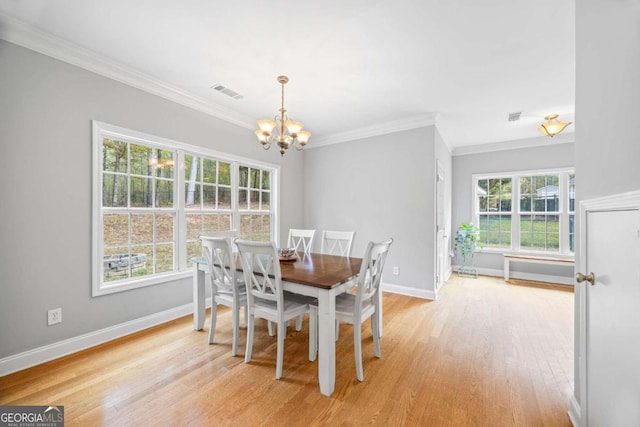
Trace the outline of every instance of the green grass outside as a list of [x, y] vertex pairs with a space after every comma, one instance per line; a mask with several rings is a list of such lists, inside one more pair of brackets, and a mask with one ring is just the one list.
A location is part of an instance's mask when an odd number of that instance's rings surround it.
[[[559, 233], [559, 216], [555, 215], [550, 216], [545, 220], [545, 216], [539, 215], [537, 216], [521, 217], [520, 222], [520, 245], [522, 249], [541, 250], [558, 251], [560, 238]], [[511, 244], [511, 218], [508, 214], [501, 216], [490, 216], [480, 219], [481, 237], [481, 241], [485, 248], [509, 248]]]

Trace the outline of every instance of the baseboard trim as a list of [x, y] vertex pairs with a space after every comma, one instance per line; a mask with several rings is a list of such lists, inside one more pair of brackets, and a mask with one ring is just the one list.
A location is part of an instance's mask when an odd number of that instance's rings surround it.
[[421, 298], [431, 300], [436, 300], [437, 296], [435, 292], [427, 290], [420, 289], [399, 285], [394, 284], [382, 283], [381, 291], [388, 292], [408, 296]]
[[[515, 271], [510, 271], [510, 278], [525, 280], [558, 284], [574, 286], [574, 278], [565, 276], [547, 275], [530, 273], [526, 273]], [[489, 276], [500, 277], [504, 277], [504, 271], [500, 269], [477, 268], [478, 274]], [[453, 268], [457, 270], [458, 266], [457, 265]]]
[[581, 408], [574, 395], [572, 395], [569, 402], [569, 408], [568, 415], [573, 426], [576, 427], [581, 427]]
[[[0, 359], [0, 377], [40, 364], [122, 337], [184, 316], [193, 313], [193, 304], [190, 303], [119, 324], [30, 350]], [[211, 299], [207, 297], [206, 306], [210, 307]]]

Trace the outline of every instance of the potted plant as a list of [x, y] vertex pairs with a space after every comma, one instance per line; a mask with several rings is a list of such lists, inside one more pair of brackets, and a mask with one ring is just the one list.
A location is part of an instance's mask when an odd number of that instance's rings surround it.
[[476, 269], [473, 266], [473, 256], [476, 249], [482, 247], [480, 240], [480, 233], [478, 227], [472, 223], [463, 223], [458, 227], [455, 238], [454, 250], [460, 250], [462, 262], [458, 269], [458, 276], [477, 278], [478, 274]]

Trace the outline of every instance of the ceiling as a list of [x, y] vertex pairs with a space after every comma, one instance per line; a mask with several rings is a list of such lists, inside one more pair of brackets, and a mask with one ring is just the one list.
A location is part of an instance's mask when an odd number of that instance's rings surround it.
[[[574, 121], [575, 75], [575, 0], [489, 0], [481, 2], [469, 0], [363, 0], [319, 1], [251, 0], [230, 2], [213, 0], [174, 1], [170, 0], [0, 0], [2, 18], [23, 24], [90, 51], [107, 60], [208, 105], [213, 113], [252, 130], [256, 119], [274, 117], [280, 105], [280, 87], [275, 78], [283, 73], [291, 78], [285, 89], [285, 105], [291, 118], [302, 122], [313, 135], [309, 147], [367, 134], [409, 127], [435, 120], [445, 142], [453, 148], [543, 137], [536, 130], [546, 114], [558, 113], [564, 121]], [[238, 101], [212, 90], [211, 86], [221, 84], [244, 96]], [[506, 121], [510, 112], [522, 112], [519, 122]], [[574, 132], [573, 124], [564, 133]]]

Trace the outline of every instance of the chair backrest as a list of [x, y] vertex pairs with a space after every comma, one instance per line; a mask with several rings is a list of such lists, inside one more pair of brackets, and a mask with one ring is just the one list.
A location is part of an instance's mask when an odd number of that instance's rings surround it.
[[315, 230], [295, 229], [290, 229], [289, 231], [287, 247], [289, 248], [293, 248], [297, 251], [301, 250], [308, 254], [311, 250], [313, 241], [315, 233]]
[[242, 265], [247, 291], [249, 305], [254, 305], [254, 298], [260, 298], [272, 301], [276, 301], [279, 307], [283, 307], [283, 292], [279, 259], [276, 247], [274, 242], [259, 242], [235, 239], [235, 243], [238, 249]]
[[356, 298], [356, 304], [357, 306], [370, 299], [379, 291], [380, 284], [385, 263], [389, 248], [394, 239], [390, 239], [382, 242], [370, 242], [366, 248], [362, 263], [360, 272], [356, 282], [357, 287]]
[[217, 237], [201, 236], [200, 239], [202, 243], [204, 255], [207, 259], [207, 264], [212, 284], [216, 293], [221, 292], [230, 292], [236, 294], [237, 286], [237, 274], [235, 260], [235, 256], [233, 256], [233, 245], [231, 237]]
[[350, 256], [351, 254], [352, 243], [355, 236], [355, 232], [351, 232], [333, 231], [323, 230], [321, 245], [321, 253], [331, 255]]
[[[239, 235], [238, 231], [234, 229], [234, 230], [212, 231], [203, 232], [202, 236], [211, 237], [221, 237], [230, 238], [231, 242], [233, 242], [234, 239], [239, 237]], [[237, 252], [236, 246], [232, 244], [232, 251]]]

